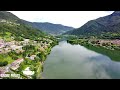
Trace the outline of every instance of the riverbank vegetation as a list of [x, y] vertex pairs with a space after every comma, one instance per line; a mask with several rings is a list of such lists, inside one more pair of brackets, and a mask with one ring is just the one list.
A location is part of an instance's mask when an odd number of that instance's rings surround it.
[[72, 44], [79, 44], [89, 49], [102, 54], [106, 55], [112, 59], [112, 60], [116, 61], [120, 61], [120, 42], [119, 44], [120, 40], [117, 39], [113, 40], [115, 39], [110, 40], [112, 39], [94, 39], [96, 38], [92, 39], [94, 38], [90, 39], [92, 38], [88, 39], [83, 39], [77, 38], [79, 39], [70, 39], [66, 41]]

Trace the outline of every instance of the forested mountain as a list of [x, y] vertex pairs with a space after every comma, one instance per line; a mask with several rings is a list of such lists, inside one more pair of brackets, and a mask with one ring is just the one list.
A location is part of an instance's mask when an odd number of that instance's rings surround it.
[[29, 25], [33, 27], [34, 28], [36, 28], [42, 30], [44, 32], [55, 35], [58, 34], [56, 35], [61, 34], [62, 34], [68, 31], [70, 31], [74, 29], [73, 27], [65, 26], [60, 24], [56, 24], [45, 22], [46, 23], [34, 22], [30, 22], [23, 20], [24, 23]]
[[16, 16], [13, 14], [9, 12], [4, 11], [0, 11], [0, 36], [4, 36], [3, 37], [6, 35], [6, 31], [7, 32], [11, 33], [11, 36], [13, 36], [19, 39], [23, 37], [24, 38], [36, 39], [37, 38], [41, 36], [44, 36], [44, 33], [41, 31], [37, 29], [36, 29], [24, 24], [21, 19], [20, 19]]
[[111, 14], [107, 16], [98, 18], [98, 19], [93, 20], [89, 21], [81, 27], [72, 31], [69, 31], [64, 34], [67, 34], [80, 36], [81, 35], [86, 35], [84, 36], [89, 35], [87, 36], [92, 35], [93, 35], [97, 36], [107, 34], [105, 35], [110, 34], [114, 35], [112, 36], [116, 35], [118, 37], [120, 34], [120, 11], [116, 11]]

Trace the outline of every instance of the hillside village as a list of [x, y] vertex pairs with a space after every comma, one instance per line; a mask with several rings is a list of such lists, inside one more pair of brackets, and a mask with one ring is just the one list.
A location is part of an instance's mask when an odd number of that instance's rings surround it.
[[[23, 76], [21, 77], [11, 77], [12, 78], [32, 78], [33, 75], [35, 79], [37, 77], [36, 73], [39, 73], [40, 74], [43, 62], [44, 61], [46, 57], [49, 53], [52, 47], [52, 45], [54, 46], [53, 42], [54, 43], [56, 41], [54, 41], [48, 38], [51, 38], [49, 37], [47, 38], [41, 38], [41, 40], [37, 41], [32, 40], [28, 39], [24, 39], [23, 41], [16, 41], [14, 40], [7, 42], [3, 39], [0, 39], [0, 56], [1, 54], [0, 58], [2, 61], [2, 56], [3, 58], [6, 54], [6, 59], [4, 58], [3, 62], [7, 62], [7, 64], [2, 66], [0, 66], [0, 75], [7, 74], [19, 74]], [[11, 60], [11, 62], [8, 61], [8, 56]], [[31, 65], [32, 67], [33, 70], [31, 70]], [[7, 78], [11, 78], [9, 77], [7, 77]]]

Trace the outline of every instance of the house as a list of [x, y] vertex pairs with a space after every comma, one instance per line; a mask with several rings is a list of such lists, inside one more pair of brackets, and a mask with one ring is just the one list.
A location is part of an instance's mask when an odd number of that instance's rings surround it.
[[6, 72], [6, 68], [4, 67], [0, 67], [0, 74], [5, 74]]
[[38, 43], [36, 42], [38, 41], [34, 41], [34, 44]]
[[15, 43], [15, 41], [12, 41], [7, 43], [10, 45], [14, 45]]
[[39, 49], [40, 51], [44, 51], [46, 50], [42, 47], [40, 47]]
[[22, 48], [23, 46], [12, 45], [10, 46], [12, 50], [22, 50]]
[[19, 65], [25, 60], [22, 58], [20, 59], [18, 59], [14, 61], [11, 65], [11, 69], [15, 70], [19, 68], [20, 66]]
[[2, 48], [6, 46], [4, 44], [0, 44], [0, 48]]
[[27, 67], [23, 72], [24, 75], [29, 76], [34, 75], [35, 72], [30, 70], [30, 67]]
[[47, 49], [48, 48], [45, 44], [44, 48]]
[[24, 43], [28, 43], [29, 41], [29, 39], [24, 39]]
[[3, 51], [4, 49], [4, 53], [10, 52], [12, 50], [9, 48], [4, 48]]
[[33, 55], [29, 57], [29, 59], [34, 60], [36, 56], [37, 55]]
[[120, 45], [120, 40], [112, 40], [111, 42], [114, 44], [119, 45]]
[[4, 49], [0, 49], [0, 52], [4, 51], [2, 50]]
[[25, 57], [28, 58], [31, 60], [34, 60], [36, 56], [37, 55], [32, 55], [29, 57]]
[[5, 51], [9, 51], [11, 49], [9, 48], [4, 48]]
[[2, 39], [0, 39], [0, 43], [4, 43], [4, 40]]
[[20, 59], [18, 59], [13, 62], [12, 65], [19, 64], [23, 62], [25, 60], [22, 58]]

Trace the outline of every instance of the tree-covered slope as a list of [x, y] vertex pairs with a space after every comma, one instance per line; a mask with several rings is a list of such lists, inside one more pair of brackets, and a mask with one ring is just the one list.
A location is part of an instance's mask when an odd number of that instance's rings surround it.
[[69, 32], [69, 31], [64, 34], [78, 35], [76, 36], [83, 35], [97, 35], [95, 36], [99, 35], [98, 36], [102, 34], [110, 33], [114, 33], [119, 34], [120, 32], [120, 11], [116, 11], [114, 12], [110, 15], [103, 17], [101, 17], [97, 19], [89, 21], [81, 27], [72, 31]]
[[34, 22], [30, 22], [23, 20], [24, 23], [29, 25], [33, 27], [34, 28], [36, 28], [42, 30], [44, 32], [55, 35], [58, 34], [62, 34], [68, 31], [70, 31], [74, 29], [73, 27], [65, 26], [60, 24], [56, 24], [45, 22], [46, 23]]
[[37, 29], [31, 27], [23, 23], [21, 19], [20, 19], [16, 16], [13, 14], [9, 12], [4, 11], [0, 11], [0, 35], [4, 37], [6, 32], [10, 32], [12, 36], [13, 36], [17, 38], [24, 37], [22, 38], [36, 39], [37, 38], [45, 35], [43, 32]]

